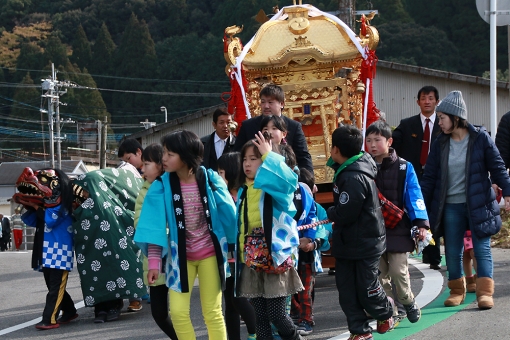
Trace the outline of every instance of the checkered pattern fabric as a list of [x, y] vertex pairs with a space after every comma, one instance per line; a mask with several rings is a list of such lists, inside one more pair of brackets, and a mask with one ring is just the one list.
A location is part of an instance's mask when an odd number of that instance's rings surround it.
[[386, 228], [393, 229], [402, 219], [404, 211], [390, 201], [379, 192], [378, 193], [378, 197], [380, 201], [381, 209], [382, 214], [384, 219]]
[[44, 240], [43, 247], [43, 267], [50, 268], [54, 268], [64, 270], [71, 271], [73, 266], [73, 249], [67, 245], [62, 245], [57, 242], [53, 242], [50, 246], [50, 242]]
[[299, 322], [305, 321], [311, 324], [313, 323], [313, 309], [312, 292], [314, 287], [315, 281], [315, 276], [312, 270], [312, 264], [299, 264], [297, 271], [305, 289], [292, 296], [291, 315], [299, 315]]

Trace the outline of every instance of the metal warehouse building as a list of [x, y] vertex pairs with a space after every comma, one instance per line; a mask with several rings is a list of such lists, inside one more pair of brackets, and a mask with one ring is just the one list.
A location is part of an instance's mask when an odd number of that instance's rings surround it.
[[[379, 61], [377, 65], [377, 73], [373, 83], [374, 99], [378, 108], [385, 113], [387, 122], [392, 126], [397, 126], [401, 119], [406, 118], [419, 113], [419, 108], [416, 102], [418, 90], [425, 85], [431, 85], [437, 87], [441, 100], [449, 91], [458, 90], [462, 91], [468, 112], [468, 121], [476, 125], [484, 125], [488, 130], [490, 126], [490, 87], [489, 80], [484, 78], [453, 73], [425, 68], [383, 61]], [[137, 132], [129, 137], [139, 139], [143, 147], [153, 143], [159, 143], [162, 136], [174, 130], [183, 129], [191, 130], [201, 137], [213, 132], [212, 121], [212, 114], [216, 108], [226, 106], [222, 104], [217, 106], [202, 110], [174, 120]], [[510, 91], [508, 82], [498, 82], [497, 104], [498, 116], [498, 122], [502, 115], [510, 110]]]

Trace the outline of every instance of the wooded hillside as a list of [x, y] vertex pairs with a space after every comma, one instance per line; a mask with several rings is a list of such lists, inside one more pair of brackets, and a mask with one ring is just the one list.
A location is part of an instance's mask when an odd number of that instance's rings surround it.
[[[80, 85], [103, 90], [71, 89], [60, 99], [68, 105], [60, 108], [61, 117], [76, 120], [111, 118], [115, 139], [140, 129], [140, 122], [146, 120], [162, 123], [164, 119], [159, 107], [166, 106], [169, 120], [200, 109], [221, 103], [220, 94], [229, 90], [229, 82], [224, 71], [225, 65], [222, 49], [223, 29], [231, 25], [245, 25], [240, 37], [246, 43], [260, 26], [253, 18], [261, 8], [270, 14], [274, 5], [284, 6], [292, 4], [292, 0], [74, 0], [0, 0], [0, 118], [6, 122], [0, 130], [0, 149], [19, 145], [20, 137], [26, 138], [28, 147], [35, 132], [41, 131], [41, 92], [34, 85], [39, 85], [41, 78], [48, 78], [51, 61], [59, 69], [58, 80], [71, 80]], [[489, 69], [489, 26], [478, 15], [474, 0], [383, 0], [363, 1], [356, 2], [356, 9], [378, 9], [380, 14], [370, 23], [379, 29], [381, 40], [377, 53], [380, 59], [479, 76]], [[506, 71], [508, 63], [506, 28], [498, 28], [498, 68]], [[338, 10], [338, 0], [304, 0], [322, 10], [331, 11]], [[76, 127], [64, 127], [71, 137], [76, 134]], [[168, 95], [169, 91], [182, 94], [178, 96]], [[158, 96], [147, 92], [162, 92]]]

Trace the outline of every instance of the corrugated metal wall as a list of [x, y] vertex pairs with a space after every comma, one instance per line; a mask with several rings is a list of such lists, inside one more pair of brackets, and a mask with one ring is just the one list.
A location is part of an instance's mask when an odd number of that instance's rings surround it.
[[[406, 118], [419, 113], [420, 110], [416, 102], [419, 89], [424, 86], [429, 85], [435, 86], [438, 90], [440, 99], [444, 98], [451, 90], [460, 90], [466, 103], [468, 114], [468, 121], [473, 124], [478, 125], [484, 125], [488, 130], [490, 127], [490, 87], [488, 86], [457, 80], [441, 78], [380, 67], [378, 67], [376, 76], [373, 87], [375, 103], [380, 110], [386, 113], [386, 120], [392, 126], [397, 126], [402, 118]], [[510, 98], [509, 91], [498, 87], [498, 101], [497, 105], [498, 117], [498, 122], [503, 114], [510, 111]]]
[[[484, 125], [488, 130], [490, 126], [490, 86], [478, 84], [472, 82], [433, 76], [382, 67], [378, 67], [373, 86], [375, 103], [380, 110], [386, 113], [386, 120], [392, 126], [398, 126], [401, 119], [418, 114], [420, 110], [416, 102], [416, 97], [420, 88], [427, 85], [435, 86], [439, 92], [440, 99], [444, 98], [449, 91], [456, 90], [462, 91], [468, 112], [468, 122], [477, 125]], [[187, 129], [193, 131], [200, 137], [213, 133], [212, 112], [208, 114], [148, 135], [141, 136], [143, 148], [152, 143], [160, 143], [161, 137], [169, 132], [180, 129]], [[498, 122], [503, 114], [510, 111], [510, 95], [508, 90], [498, 87]]]

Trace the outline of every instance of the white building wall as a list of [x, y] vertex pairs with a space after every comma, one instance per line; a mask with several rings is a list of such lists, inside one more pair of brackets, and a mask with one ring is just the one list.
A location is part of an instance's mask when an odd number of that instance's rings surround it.
[[[401, 119], [406, 118], [419, 113], [420, 110], [417, 104], [417, 94], [420, 88], [427, 85], [435, 86], [438, 90], [440, 99], [444, 98], [451, 90], [460, 90], [466, 103], [468, 114], [468, 121], [473, 124], [486, 126], [487, 130], [490, 128], [490, 86], [483, 84], [478, 84], [471, 82], [423, 74], [401, 71], [382, 67], [378, 67], [376, 76], [373, 87], [375, 103], [380, 110], [386, 113], [386, 120], [392, 126], [398, 126]], [[498, 87], [497, 99], [498, 122], [503, 114], [510, 111], [510, 97], [509, 90], [504, 88]]]

